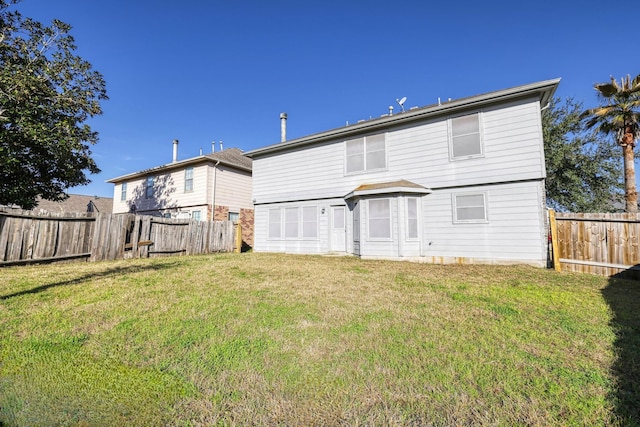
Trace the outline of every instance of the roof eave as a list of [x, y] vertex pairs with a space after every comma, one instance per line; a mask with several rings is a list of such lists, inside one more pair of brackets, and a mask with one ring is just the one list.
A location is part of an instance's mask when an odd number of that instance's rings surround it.
[[264, 155], [283, 150], [358, 134], [407, 123], [457, 111], [492, 103], [530, 96], [538, 94], [541, 106], [545, 106], [551, 99], [561, 79], [558, 78], [501, 90], [424, 107], [376, 119], [366, 121], [288, 141], [270, 145], [262, 148], [249, 151], [244, 154], [252, 158], [256, 155]]
[[128, 174], [106, 180], [107, 183], [116, 183], [156, 173], [180, 168], [189, 165], [208, 162], [218, 164], [218, 163], [248, 172], [252, 172], [252, 168], [247, 168], [237, 164], [223, 160], [213, 158], [206, 155], [202, 155], [196, 157], [175, 162]]

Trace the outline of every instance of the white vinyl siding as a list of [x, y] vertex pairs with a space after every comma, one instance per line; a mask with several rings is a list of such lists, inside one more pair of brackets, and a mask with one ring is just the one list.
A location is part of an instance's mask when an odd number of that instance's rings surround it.
[[390, 199], [372, 199], [368, 201], [368, 237], [371, 239], [391, 239], [391, 214]]
[[122, 201], [126, 201], [127, 189], [127, 184], [125, 181], [121, 186], [121, 195], [120, 200]]
[[386, 149], [385, 134], [373, 135], [346, 141], [346, 174], [383, 169], [386, 167]]
[[468, 223], [487, 222], [486, 193], [477, 193], [475, 194], [456, 194], [452, 195], [452, 199], [454, 215], [454, 223]]
[[418, 234], [418, 199], [414, 197], [410, 197], [406, 199], [407, 234], [407, 239], [418, 239], [419, 235]]
[[483, 152], [480, 122], [480, 115], [476, 113], [450, 119], [450, 156], [452, 160], [466, 159], [475, 157], [482, 156]]
[[[544, 185], [540, 182], [511, 183], [492, 186], [487, 198], [490, 204], [489, 221], [462, 226], [453, 222], [452, 194], [470, 194], [469, 189], [464, 193], [448, 190], [435, 191], [422, 199], [424, 219], [422, 223], [425, 228], [424, 233], [429, 244], [423, 246], [423, 255], [429, 257], [439, 257], [446, 262], [455, 262], [455, 258], [465, 258], [470, 262], [487, 262], [514, 261], [538, 264], [543, 267], [546, 263], [547, 237], [544, 220], [545, 210], [543, 203]], [[477, 193], [484, 189], [474, 188]]]
[[193, 191], [193, 174], [194, 170], [193, 167], [189, 167], [185, 169], [185, 175], [184, 190], [185, 192], [189, 192]]

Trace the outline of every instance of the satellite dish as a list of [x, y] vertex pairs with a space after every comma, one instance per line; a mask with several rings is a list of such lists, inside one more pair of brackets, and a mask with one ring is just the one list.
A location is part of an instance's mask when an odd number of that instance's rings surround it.
[[396, 101], [401, 107], [403, 112], [405, 111], [403, 105], [406, 102], [407, 98], [406, 96], [400, 99], [396, 99]]

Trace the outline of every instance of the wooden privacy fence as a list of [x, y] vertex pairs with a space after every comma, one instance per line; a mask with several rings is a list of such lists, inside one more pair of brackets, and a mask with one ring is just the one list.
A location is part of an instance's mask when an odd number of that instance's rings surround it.
[[558, 270], [582, 272], [608, 276], [619, 275], [636, 278], [640, 277], [640, 250], [639, 246], [640, 228], [640, 214], [616, 213], [556, 213], [551, 210], [550, 215], [551, 232], [553, 237], [554, 266]]
[[207, 222], [191, 220], [173, 219], [127, 214], [44, 214], [35, 215], [28, 212], [0, 212], [0, 266], [85, 258], [92, 261], [161, 256], [201, 254], [217, 252], [232, 252], [235, 246], [238, 251], [242, 245], [237, 243], [240, 227], [231, 221], [213, 221]]

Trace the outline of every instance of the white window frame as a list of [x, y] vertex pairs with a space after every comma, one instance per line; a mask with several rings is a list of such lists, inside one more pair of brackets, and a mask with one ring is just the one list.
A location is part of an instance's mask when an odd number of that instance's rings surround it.
[[[474, 113], [461, 115], [449, 118], [448, 123], [449, 157], [451, 161], [457, 161], [477, 158], [484, 157], [485, 153], [483, 130], [483, 117], [481, 112], [476, 112]], [[465, 117], [474, 116], [474, 114], [477, 118], [478, 124], [478, 130], [479, 146], [480, 152], [475, 154], [460, 156], [454, 156], [454, 137], [453, 133], [454, 127], [454, 120]], [[456, 135], [456, 137], [467, 136], [475, 134], [476, 132], [469, 133], [460, 135]]]
[[126, 201], [127, 187], [127, 182], [125, 182], [121, 184], [121, 192], [120, 201]]
[[192, 167], [188, 167], [185, 169], [184, 188], [184, 192], [192, 192], [194, 187], [194, 168]]
[[[374, 199], [367, 199], [367, 239], [371, 241], [393, 241], [392, 223], [393, 219], [391, 198], [376, 198]], [[388, 219], [388, 236], [372, 236], [371, 230], [372, 232], [371, 221], [374, 220], [383, 220]], [[374, 202], [385, 202], [385, 200], [388, 205], [389, 217], [372, 217], [371, 203]]]
[[198, 221], [201, 221], [201, 211], [199, 210], [195, 210], [191, 212], [191, 218]]
[[[406, 214], [406, 241], [415, 241], [419, 240], [420, 232], [420, 199], [417, 197], [407, 197], [405, 202]], [[410, 210], [409, 207], [410, 202], [415, 202], [415, 218], [411, 218], [409, 215]], [[415, 221], [415, 229], [416, 235], [411, 237], [410, 233], [411, 227], [410, 225], [411, 221]]]
[[[488, 210], [488, 197], [487, 192], [470, 192], [468, 193], [456, 193], [452, 194], [452, 207], [453, 223], [456, 224], [481, 223], [489, 223]], [[482, 196], [484, 212], [484, 218], [464, 219], [458, 219], [458, 198], [466, 196]]]
[[[387, 133], [379, 133], [381, 134], [370, 135], [345, 141], [344, 147], [345, 157], [344, 171], [345, 175], [350, 175], [359, 174], [376, 171], [383, 171], [387, 169]], [[377, 151], [382, 151], [384, 158], [384, 165], [381, 167], [372, 168], [368, 166], [367, 161], [368, 155]], [[368, 139], [372, 138], [372, 144], [375, 137], [381, 137], [383, 140], [383, 150], [368, 151]], [[362, 169], [354, 170], [349, 170], [349, 158], [356, 157], [354, 156], [362, 157]], [[348, 146], [359, 141], [363, 141], [363, 149], [362, 153], [348, 154]]]

